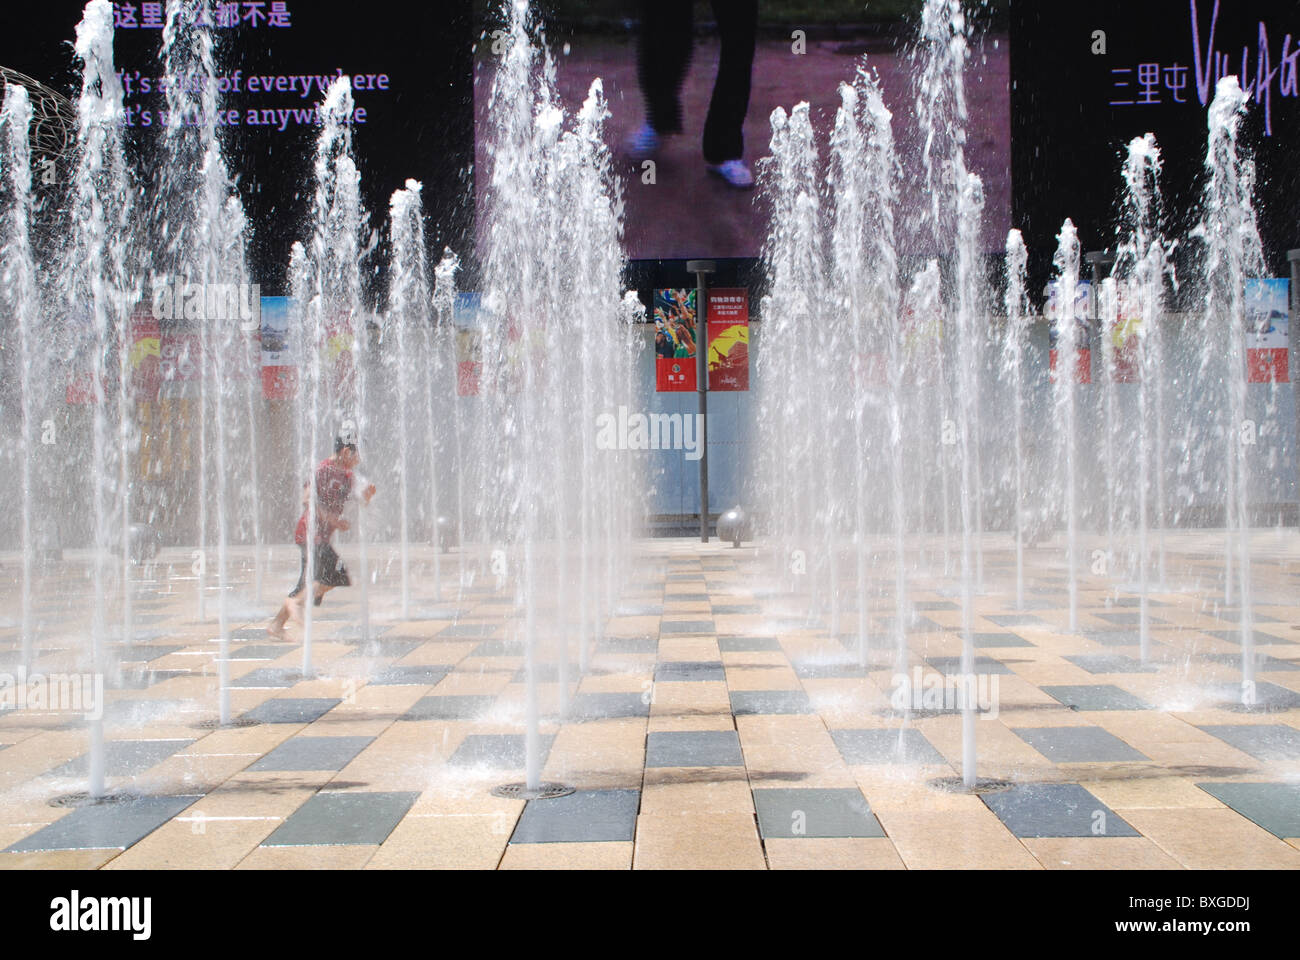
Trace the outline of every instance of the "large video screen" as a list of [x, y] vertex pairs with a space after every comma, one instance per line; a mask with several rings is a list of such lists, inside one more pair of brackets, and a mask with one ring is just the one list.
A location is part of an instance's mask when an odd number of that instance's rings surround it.
[[[919, 36], [921, 0], [828, 0], [818, 3], [787, 0], [705, 3], [674, 0], [546, 0], [536, 3], [555, 62], [557, 90], [566, 109], [572, 113], [584, 100], [593, 77], [601, 78], [610, 109], [605, 138], [624, 186], [626, 251], [630, 259], [749, 258], [760, 256], [769, 218], [760, 192], [713, 168], [737, 160], [756, 178], [769, 151], [771, 111], [807, 101], [823, 153], [840, 103], [839, 83], [851, 82], [862, 58], [879, 76], [904, 170], [902, 204], [913, 211], [928, 207], [919, 170], [919, 130], [913, 51]], [[1009, 70], [1006, 1], [967, 4], [971, 20], [970, 58], [965, 80], [967, 119], [966, 162], [984, 181], [986, 202], [982, 238], [986, 251], [1004, 247], [1011, 212]], [[492, 37], [501, 20], [496, 3], [475, 4], [484, 34], [475, 55], [476, 160], [480, 206], [487, 180], [490, 89], [497, 64]]]
[[[206, 4], [185, 0], [183, 17], [207, 16], [215, 39], [219, 134], [251, 226], [250, 265], [266, 293], [282, 292], [291, 243], [303, 238], [312, 188], [312, 154], [320, 130], [318, 108], [331, 81], [343, 75], [350, 77], [356, 105], [351, 130], [370, 224], [382, 234], [391, 195], [410, 178], [421, 180], [432, 245], [462, 246], [473, 215], [469, 207], [472, 148], [471, 52], [475, 37], [469, 0], [420, 5], [378, 0], [363, 4], [348, 0], [214, 0]], [[114, 3], [114, 56], [126, 108], [125, 138], [131, 169], [140, 179], [152, 177], [166, 121], [168, 76], [161, 55], [167, 3], [120, 0]], [[24, 75], [75, 104], [80, 84], [72, 44], [86, 4], [81, 0], [56, 0], [42, 5], [11, 3], [0, 5], [0, 67]], [[39, 149], [35, 160], [38, 189], [63, 181], [71, 171], [66, 151], [46, 170]]]

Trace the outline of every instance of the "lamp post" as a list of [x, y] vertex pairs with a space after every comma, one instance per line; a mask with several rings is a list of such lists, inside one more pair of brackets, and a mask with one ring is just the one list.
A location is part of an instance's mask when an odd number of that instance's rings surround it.
[[700, 523], [701, 543], [708, 543], [710, 539], [708, 525], [708, 460], [707, 433], [708, 356], [707, 305], [708, 276], [716, 272], [716, 263], [708, 260], [692, 260], [687, 262], [687, 271], [696, 275], [697, 285], [697, 319], [695, 336], [696, 344], [698, 409], [702, 431], [701, 440], [701, 456], [699, 462]]

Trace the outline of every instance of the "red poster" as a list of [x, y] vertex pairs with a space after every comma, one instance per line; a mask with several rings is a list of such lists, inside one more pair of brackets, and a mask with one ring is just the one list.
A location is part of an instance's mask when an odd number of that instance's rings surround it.
[[748, 290], [719, 288], [709, 291], [707, 307], [709, 387], [710, 391], [747, 391], [749, 379], [748, 344]]
[[290, 399], [296, 394], [298, 381], [298, 371], [296, 367], [288, 366], [263, 366], [262, 371], [262, 385], [264, 399]]
[[654, 312], [655, 333], [654, 350], [656, 361], [656, 384], [658, 392], [695, 391], [697, 386], [696, 331], [697, 317], [695, 289], [675, 288], [654, 290]]
[[129, 355], [129, 364], [132, 390], [136, 400], [142, 402], [151, 402], [157, 400], [162, 379], [161, 369], [162, 357], [162, 337], [157, 320], [147, 313], [137, 313], [132, 318], [132, 343]]
[[473, 361], [458, 361], [457, 366], [457, 396], [477, 396], [480, 391], [481, 363]]
[[1288, 347], [1280, 348], [1251, 348], [1247, 350], [1248, 360], [1248, 383], [1289, 383]]
[[[1091, 384], [1091, 351], [1087, 349], [1077, 349], [1076, 353], [1075, 376], [1079, 384]], [[1049, 353], [1050, 379], [1052, 383], [1057, 382], [1056, 374], [1058, 362], [1058, 352], [1054, 347]]]
[[688, 358], [657, 358], [656, 363], [656, 384], [658, 392], [687, 391], [697, 391], [697, 360], [693, 357]]

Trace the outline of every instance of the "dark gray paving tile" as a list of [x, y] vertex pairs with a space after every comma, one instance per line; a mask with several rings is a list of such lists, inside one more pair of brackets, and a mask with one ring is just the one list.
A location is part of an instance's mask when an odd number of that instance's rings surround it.
[[711, 608], [713, 615], [757, 615], [762, 613], [762, 607], [758, 604], [714, 604]]
[[1016, 837], [1136, 837], [1141, 835], [1088, 791], [1077, 784], [1021, 784], [1006, 791], [983, 794], [981, 798]]
[[841, 663], [799, 662], [792, 665], [796, 675], [801, 679], [833, 679], [856, 678], [866, 676], [868, 669], [856, 663], [845, 662]]
[[199, 800], [200, 796], [163, 796], [142, 798], [125, 802], [80, 807], [67, 815], [7, 848], [5, 853], [83, 849], [124, 849], [134, 844]]
[[1115, 685], [1099, 684], [1097, 685], [1064, 685], [1040, 686], [1041, 690], [1066, 705], [1082, 711], [1101, 710], [1137, 710], [1152, 709], [1151, 705]]
[[960, 604], [950, 601], [914, 601], [911, 606], [916, 610], [921, 611], [956, 611], [961, 609]]
[[[1119, 613], [1096, 612], [1091, 614], [1097, 618], [1117, 625], [1134, 626], [1140, 625], [1142, 614], [1129, 612]], [[1148, 615], [1148, 623], [1154, 625], [1165, 625], [1168, 621]]]
[[806, 714], [814, 712], [807, 694], [802, 690], [774, 690], [770, 691], [730, 691], [730, 699], [732, 710], [735, 715], [775, 714]]
[[645, 767], [694, 767], [743, 766], [744, 762], [737, 731], [732, 730], [713, 731], [653, 732], [648, 734], [647, 741]]
[[[1272, 645], [1290, 645], [1296, 642], [1257, 630], [1252, 630], [1252, 636], [1255, 646]], [[1240, 644], [1241, 634], [1239, 630], [1204, 630], [1206, 634], [1233, 644]]]
[[635, 827], [640, 798], [638, 790], [598, 790], [578, 792], [561, 798], [528, 801], [509, 842], [517, 843], [633, 841], [635, 834]]
[[[1202, 609], [1203, 613], [1218, 620], [1227, 622], [1240, 623], [1241, 613], [1239, 609], [1221, 608], [1216, 611], [1208, 609]], [[1284, 622], [1277, 618], [1267, 615], [1252, 612], [1251, 620], [1255, 623], [1269, 623]]]
[[276, 698], [267, 701], [242, 716], [248, 719], [257, 720], [264, 723], [312, 723], [343, 701], [339, 699], [319, 698]]
[[725, 682], [725, 672], [722, 662], [667, 661], [657, 664], [654, 678], [656, 682]]
[[642, 636], [640, 637], [606, 637], [598, 643], [597, 651], [622, 654], [653, 654], [658, 652], [658, 636]]
[[[106, 681], [106, 688], [113, 690], [143, 690], [157, 683], [180, 676], [193, 676], [190, 670], [161, 670], [157, 671], [146, 668], [125, 669], [120, 676], [110, 682]], [[129, 701], [138, 703], [143, 701]]]
[[[993, 658], [982, 656], [977, 656], [973, 658], [974, 673], [979, 674], [991, 674], [1010, 675], [1014, 672], [1001, 662]], [[961, 657], [932, 657], [926, 658], [926, 662], [946, 676], [959, 675], [962, 671]]]
[[335, 792], [319, 793], [311, 797], [263, 842], [261, 846], [382, 844], [418, 798], [419, 792]]
[[149, 698], [119, 698], [106, 703], [104, 711], [105, 722], [137, 725], [151, 722], [168, 717], [172, 717], [196, 710], [193, 701], [168, 699], [164, 700]]
[[405, 713], [398, 719], [411, 721], [434, 720], [473, 720], [490, 709], [496, 698], [491, 695], [471, 695], [439, 696], [435, 695], [421, 698]]
[[1096, 630], [1086, 629], [1082, 632], [1087, 638], [1104, 646], [1140, 646], [1140, 635], [1138, 631]]
[[137, 644], [121, 648], [120, 661], [125, 662], [149, 662], [160, 658], [174, 652], [185, 649], [184, 645], [146, 645]]
[[[1287, 672], [1300, 670], [1300, 662], [1273, 657], [1266, 654], [1257, 653], [1255, 659], [1257, 672]], [[1215, 654], [1198, 654], [1199, 659], [1240, 669], [1242, 660], [1240, 654], [1234, 653], [1217, 653]]]
[[919, 730], [910, 727], [897, 730], [879, 728], [859, 729], [831, 729], [831, 735], [846, 763], [857, 765], [899, 763], [928, 764], [947, 764], [946, 760]]
[[247, 768], [254, 771], [337, 771], [342, 769], [376, 738], [369, 736], [348, 736], [328, 737], [298, 736], [285, 741]]
[[424, 644], [424, 640], [411, 638], [405, 639], [395, 639], [381, 638], [358, 645], [355, 649], [348, 652], [344, 657], [373, 658], [387, 658], [398, 659], [409, 654]]
[[525, 647], [523, 642], [514, 640], [500, 639], [491, 639], [477, 645], [470, 653], [470, 657], [490, 657], [513, 656], [521, 657], [525, 655]]
[[816, 837], [857, 838], [884, 838], [885, 833], [872, 813], [862, 792], [855, 788], [765, 788], [753, 790], [760, 834], [764, 839]]
[[1255, 758], [1267, 761], [1300, 759], [1300, 730], [1284, 724], [1244, 724], [1240, 725], [1202, 725], [1200, 729], [1222, 740]]
[[781, 651], [782, 647], [776, 637], [760, 636], [745, 637], [733, 636], [718, 636], [717, 641], [721, 652], [736, 652]]
[[[539, 662], [534, 665], [534, 676], [538, 683], [558, 683], [560, 678], [559, 664], [552, 662]], [[521, 666], [512, 675], [512, 683], [527, 683], [527, 669]], [[570, 682], [575, 682], [578, 678], [578, 667], [576, 662], [569, 662], [566, 679]]]
[[615, 610], [614, 616], [619, 617], [652, 616], [660, 616], [663, 610], [662, 603], [629, 603], [620, 604]]
[[[105, 771], [108, 776], [114, 777], [135, 776], [140, 774], [195, 742], [193, 739], [166, 739], [162, 740], [105, 740]], [[48, 772], [47, 776], [66, 778], [87, 776], [89, 766], [88, 755], [82, 755]]]
[[1122, 740], [1102, 728], [1090, 726], [1086, 727], [1067, 726], [1063, 727], [1029, 728], [1013, 728], [1014, 732], [1040, 753], [1054, 762], [1067, 763], [1072, 762], [1137, 761], [1150, 759]]
[[711, 620], [683, 620], [679, 621], [669, 620], [661, 620], [660, 634], [711, 634], [715, 632], [715, 623]]
[[301, 653], [301, 648], [293, 645], [255, 644], [231, 644], [229, 654], [231, 660], [274, 660], [288, 653]]
[[[526, 764], [526, 736], [521, 734], [470, 734], [448, 760], [449, 764], [460, 766], [485, 766], [503, 769], [522, 769]], [[544, 765], [554, 740], [554, 735], [539, 735], [540, 764]]]
[[1158, 670], [1149, 664], [1145, 666], [1137, 659], [1125, 655], [1115, 654], [1096, 654], [1067, 656], [1066, 660], [1093, 674], [1132, 673], [1154, 673]]
[[690, 602], [695, 603], [702, 602], [706, 602], [710, 600], [710, 594], [706, 592], [697, 592], [693, 593], [665, 593], [664, 598], [664, 603], [683, 602]]
[[1036, 626], [1045, 626], [1047, 622], [1037, 616], [1029, 614], [1001, 614], [999, 615], [986, 615], [985, 619], [1003, 627], [1011, 627], [1031, 625]]
[[[1122, 608], [1137, 608], [1141, 606], [1141, 597], [1122, 597], [1120, 598], [1109, 598], [1106, 606]], [[1151, 608], [1169, 606], [1169, 604], [1155, 599], [1148, 598], [1148, 607]]]
[[1034, 647], [1031, 642], [1014, 634], [1002, 633], [972, 633], [973, 644], [976, 648], [1019, 647]]
[[230, 686], [234, 688], [274, 688], [279, 689], [291, 687], [304, 677], [299, 667], [265, 667], [253, 670], [238, 679], [231, 681]]
[[[1257, 705], [1274, 709], [1287, 709], [1300, 708], [1300, 693], [1273, 683], [1261, 680], [1256, 680], [1254, 685], [1255, 701]], [[1230, 688], [1230, 699], [1240, 699], [1240, 688]]]
[[263, 627], [245, 627], [230, 631], [229, 636], [231, 640], [242, 641], [259, 641], [267, 639], [267, 630]]
[[[915, 633], [920, 634], [942, 632], [951, 628], [946, 628], [929, 618], [921, 615], [907, 620], [905, 631], [909, 634]], [[896, 618], [889, 616], [887, 617], [876, 617], [877, 629], [882, 632], [894, 631]]]
[[[349, 643], [361, 641], [365, 633], [368, 633], [367, 640], [379, 639], [388, 631], [392, 629], [391, 625], [370, 624], [368, 631], [364, 631], [360, 625], [349, 623], [333, 632], [329, 638], [330, 641]], [[325, 620], [330, 618], [324, 617], [317, 613], [315, 619]]]
[[451, 667], [439, 666], [405, 665], [393, 665], [384, 669], [369, 682], [373, 685], [433, 686], [442, 680], [450, 671]]
[[498, 623], [485, 623], [483, 624], [454, 624], [443, 629], [436, 634], [437, 638], [452, 639], [483, 638], [492, 637], [500, 630], [502, 625]]
[[649, 717], [649, 704], [643, 694], [634, 692], [625, 693], [581, 693], [574, 697], [569, 714], [570, 719], [575, 722], [614, 718], [639, 717]]
[[1300, 838], [1300, 783], [1231, 783], [1209, 782], [1196, 785], [1256, 824], [1279, 838]]

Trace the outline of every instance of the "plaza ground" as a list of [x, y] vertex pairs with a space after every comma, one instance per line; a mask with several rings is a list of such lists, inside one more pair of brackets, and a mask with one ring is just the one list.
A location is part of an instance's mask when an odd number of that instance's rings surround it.
[[[873, 600], [867, 667], [861, 666], [856, 638], [799, 608], [799, 598], [772, 585], [755, 548], [675, 540], [639, 541], [631, 578], [583, 676], [573, 664], [562, 714], [557, 662], [538, 662], [544, 779], [574, 786], [571, 796], [527, 802], [491, 796], [492, 786], [523, 780], [526, 690], [519, 610], [491, 584], [429, 595], [433, 552], [419, 549], [412, 618], [397, 620], [392, 557], [373, 547], [372, 638], [360, 640], [358, 588], [329, 595], [314, 626], [313, 675], [303, 678], [300, 643], [268, 641], [262, 627], [298, 566], [292, 546], [273, 549], [263, 609], [245, 603], [230, 646], [234, 725], [217, 729], [217, 646], [212, 622], [197, 623], [188, 552], [168, 550], [134, 588], [139, 639], [130, 647], [115, 639], [105, 715], [110, 803], [56, 805], [86, 788], [88, 732], [80, 716], [19, 710], [0, 714], [0, 868], [612, 868], [1049, 868], [1298, 868], [1300, 859], [1300, 541], [1291, 530], [1259, 530], [1252, 544], [1258, 706], [1241, 709], [1238, 612], [1223, 599], [1221, 532], [1170, 532], [1168, 584], [1151, 594], [1151, 666], [1139, 664], [1133, 586], [1083, 572], [1078, 631], [1070, 634], [1061, 544], [1049, 541], [1028, 553], [1027, 610], [1015, 610], [1013, 549], [1007, 537], [986, 537], [986, 588], [976, 599], [977, 674], [997, 684], [995, 708], [976, 720], [980, 778], [996, 782], [988, 792], [968, 793], [944, 785], [961, 771], [961, 716], [925, 708], [906, 718], [891, 702], [897, 656], [889, 649], [891, 597]], [[43, 575], [37, 605], [43, 640], [34, 669], [49, 674], [82, 666], [90, 613], [86, 564], [73, 554]], [[958, 670], [961, 612], [956, 580], [938, 570], [911, 583], [907, 668], [928, 676]], [[17, 559], [5, 555], [0, 674], [17, 670]], [[441, 562], [450, 586], [458, 559], [454, 551]], [[843, 631], [858, 620], [846, 595]], [[888, 583], [893, 566], [882, 562], [875, 581]]]

